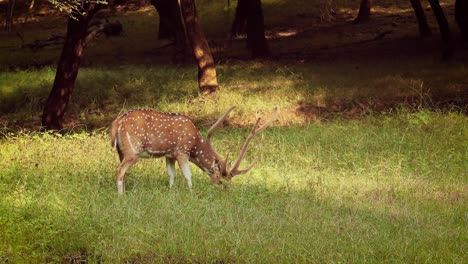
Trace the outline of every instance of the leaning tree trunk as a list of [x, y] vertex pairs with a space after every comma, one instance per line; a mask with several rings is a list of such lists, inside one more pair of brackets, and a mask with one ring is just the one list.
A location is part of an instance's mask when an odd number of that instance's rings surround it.
[[370, 20], [371, 8], [371, 0], [362, 0], [360, 4], [360, 6], [359, 11], [357, 16], [354, 20], [353, 22], [357, 24], [362, 23], [368, 22]]
[[198, 80], [200, 92], [203, 94], [209, 94], [217, 91], [218, 85], [214, 60], [207, 41], [202, 31], [199, 21], [194, 1], [192, 0], [180, 0], [182, 15], [183, 16], [188, 37], [190, 41], [194, 55], [198, 65]]
[[428, 24], [424, 11], [421, 4], [420, 0], [410, 0], [412, 6], [416, 16], [419, 28], [419, 30], [421, 37], [425, 37], [431, 35], [431, 31]]
[[60, 130], [63, 126], [63, 117], [67, 106], [70, 100], [78, 73], [82, 58], [87, 30], [87, 21], [85, 17], [81, 17], [77, 19], [69, 18], [68, 21], [67, 34], [65, 42], [58, 64], [55, 78], [52, 90], [50, 93], [45, 106], [42, 118], [42, 124], [45, 129]]
[[52, 89], [46, 102], [42, 117], [42, 125], [45, 129], [52, 130], [59, 130], [63, 128], [63, 118], [68, 104], [70, 100], [81, 63], [82, 58], [88, 35], [87, 31], [89, 22], [98, 9], [98, 5], [93, 5], [93, 7], [86, 10], [86, 15], [75, 14], [75, 18], [68, 18], [67, 31], [65, 42], [59, 59], [55, 78]]
[[429, 0], [429, 2], [433, 11], [439, 26], [439, 29], [441, 34], [443, 46], [443, 57], [445, 58], [450, 57], [453, 55], [454, 51], [453, 43], [448, 23], [443, 11], [439, 3], [439, 0]]

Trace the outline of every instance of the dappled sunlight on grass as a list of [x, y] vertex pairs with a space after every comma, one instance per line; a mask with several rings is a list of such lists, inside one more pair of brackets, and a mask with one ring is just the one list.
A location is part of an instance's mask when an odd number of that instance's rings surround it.
[[[229, 105], [238, 105], [237, 109], [231, 116], [229, 123], [236, 126], [249, 126], [254, 123], [256, 118], [264, 116], [276, 106], [280, 107], [280, 115], [275, 125], [286, 126], [303, 124], [315, 120], [330, 119], [334, 116], [359, 117], [370, 113], [395, 111], [400, 105], [418, 108], [425, 107], [437, 107], [441, 104], [463, 104], [463, 79], [466, 74], [466, 69], [458, 65], [453, 65], [442, 74], [434, 75], [432, 69], [428, 68], [415, 74], [409, 72], [419, 65], [408, 65], [408, 73], [396, 73], [375, 69], [370, 66], [358, 66], [346, 64], [324, 66], [267, 64], [259, 62], [220, 65], [217, 69], [221, 85], [219, 94], [208, 97], [198, 97], [195, 67], [156, 67], [140, 66], [83, 68], [78, 78], [73, 97], [66, 116], [66, 124], [72, 127], [105, 128], [120, 113], [133, 108], [150, 108], [163, 111], [185, 113], [203, 126], [210, 125]], [[3, 73], [1, 79], [4, 84], [0, 89], [5, 99], [3, 112], [15, 110], [0, 121], [7, 126], [22, 120], [26, 127], [38, 127], [40, 120], [41, 111], [53, 80], [54, 68], [45, 68], [39, 71], [23, 71]]]

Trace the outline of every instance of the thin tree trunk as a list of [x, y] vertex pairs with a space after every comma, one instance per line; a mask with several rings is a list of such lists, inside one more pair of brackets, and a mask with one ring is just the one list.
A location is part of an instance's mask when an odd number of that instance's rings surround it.
[[12, 31], [13, 23], [13, 14], [16, 1], [17, 0], [8, 0], [7, 8], [6, 9], [5, 24], [5, 28], [7, 32], [11, 32]]
[[166, 38], [167, 39], [171, 38], [174, 39], [175, 47], [175, 52], [173, 58], [175, 61], [179, 61], [178, 57], [181, 57], [184, 61], [185, 57], [186, 40], [185, 31], [178, 2], [177, 0], [152, 0], [151, 2], [155, 7], [160, 17], [159, 34], [158, 38], [162, 39]]
[[425, 37], [431, 35], [431, 31], [428, 24], [426, 17], [426, 16], [422, 7], [420, 0], [410, 0], [412, 6], [416, 16], [419, 28], [419, 30], [421, 37]]
[[270, 56], [270, 51], [267, 44], [265, 36], [264, 24], [264, 20], [261, 2], [260, 0], [248, 0], [250, 6], [249, 6], [247, 18], [247, 44], [250, 49], [253, 58], [264, 57]]
[[368, 22], [370, 20], [371, 10], [371, 0], [362, 0], [360, 4], [360, 6], [359, 11], [357, 16], [354, 20], [353, 22], [356, 24]]
[[455, 6], [455, 18], [459, 28], [462, 36], [464, 40], [468, 40], [468, 1], [466, 0], [457, 0]]
[[438, 0], [429, 0], [429, 2], [436, 18], [438, 23], [440, 32], [441, 34], [443, 46], [443, 57], [445, 58], [450, 57], [453, 55], [454, 51], [453, 43], [448, 23], [443, 11], [440, 5]]
[[198, 80], [200, 92], [203, 94], [209, 94], [217, 91], [218, 87], [215, 64], [207, 41], [202, 31], [198, 17], [194, 1], [192, 0], [180, 0], [181, 9], [185, 24], [186, 29], [198, 67]]

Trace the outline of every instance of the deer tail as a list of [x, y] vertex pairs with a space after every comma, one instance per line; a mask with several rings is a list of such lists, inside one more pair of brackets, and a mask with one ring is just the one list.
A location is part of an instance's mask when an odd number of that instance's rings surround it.
[[118, 131], [118, 127], [119, 123], [117, 122], [121, 119], [120, 118], [119, 116], [112, 124], [110, 132], [111, 141], [111, 145], [114, 149], [115, 148], [117, 147], [118, 135], [117, 136]]

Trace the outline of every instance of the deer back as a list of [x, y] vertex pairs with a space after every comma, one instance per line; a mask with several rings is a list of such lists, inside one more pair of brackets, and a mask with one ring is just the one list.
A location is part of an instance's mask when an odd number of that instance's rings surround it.
[[198, 130], [189, 118], [181, 114], [167, 113], [143, 109], [132, 110], [120, 116], [113, 122], [111, 130], [111, 139], [113, 146], [119, 148], [124, 154], [128, 153], [140, 156], [167, 156], [176, 157], [181, 154], [189, 154], [202, 140], [201, 136]]

